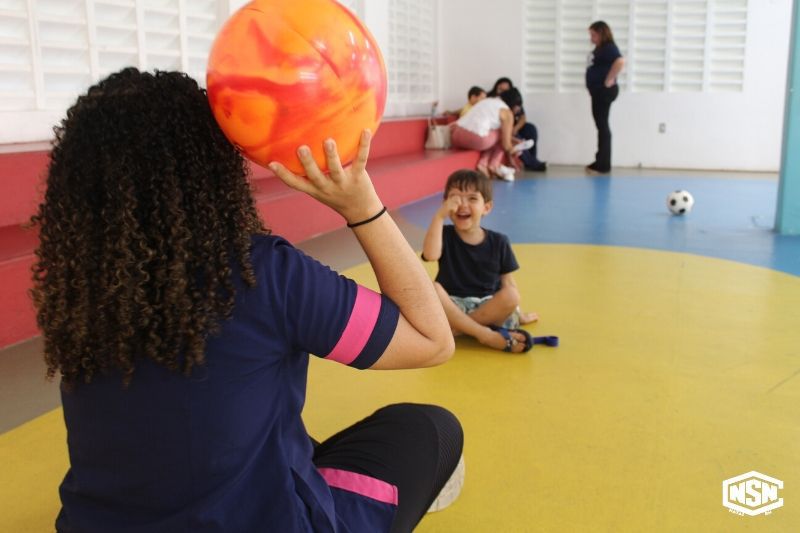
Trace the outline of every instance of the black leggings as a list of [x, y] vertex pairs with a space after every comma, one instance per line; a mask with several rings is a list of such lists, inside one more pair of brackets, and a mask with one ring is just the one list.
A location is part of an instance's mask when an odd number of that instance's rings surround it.
[[598, 149], [595, 158], [596, 171], [607, 172], [611, 169], [611, 132], [609, 124], [610, 105], [617, 97], [619, 93], [619, 87], [615, 85], [610, 88], [604, 86], [590, 89], [592, 108], [592, 113], [598, 132]]
[[336, 468], [370, 476], [396, 486], [398, 490], [398, 507], [392, 526], [392, 533], [409, 532], [418, 524], [457, 466], [463, 449], [463, 433], [460, 424], [453, 414], [439, 406], [407, 403], [385, 406], [360, 422], [348, 427], [315, 447], [314, 462], [317, 467]]

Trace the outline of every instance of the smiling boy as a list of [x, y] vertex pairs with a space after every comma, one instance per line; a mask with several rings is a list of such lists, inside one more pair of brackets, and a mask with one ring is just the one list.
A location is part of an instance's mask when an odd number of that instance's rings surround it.
[[[492, 186], [487, 178], [474, 170], [458, 170], [449, 177], [445, 187], [444, 202], [435, 214], [425, 236], [422, 258], [426, 261], [439, 261], [439, 271], [434, 283], [454, 335], [466, 334], [493, 348], [516, 353], [529, 351], [532, 346], [531, 336], [517, 326], [536, 321], [539, 317], [534, 313], [519, 313], [520, 296], [511, 273], [519, 268], [507, 237], [500, 233], [482, 228], [480, 220], [492, 210]], [[452, 225], [443, 224], [446, 217], [451, 219]]]

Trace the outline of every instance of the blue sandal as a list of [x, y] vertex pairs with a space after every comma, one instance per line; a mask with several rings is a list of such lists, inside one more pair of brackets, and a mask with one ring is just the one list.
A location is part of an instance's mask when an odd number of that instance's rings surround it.
[[496, 331], [502, 335], [506, 341], [506, 346], [503, 351], [506, 352], [512, 352], [514, 341], [511, 336], [512, 332], [521, 333], [525, 338], [525, 348], [519, 353], [524, 353], [529, 351], [537, 344], [541, 344], [552, 347], [557, 347], [559, 344], [559, 338], [556, 336], [549, 336], [533, 337], [525, 330], [520, 328], [514, 329], [509, 329], [502, 327], [490, 325], [490, 329]]

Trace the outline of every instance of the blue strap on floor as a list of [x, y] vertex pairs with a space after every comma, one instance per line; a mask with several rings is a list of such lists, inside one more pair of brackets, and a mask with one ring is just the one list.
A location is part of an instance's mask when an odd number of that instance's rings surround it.
[[538, 344], [542, 344], [551, 347], [557, 347], [559, 344], [559, 336], [541, 336], [539, 337], [532, 337], [532, 341], [534, 345]]

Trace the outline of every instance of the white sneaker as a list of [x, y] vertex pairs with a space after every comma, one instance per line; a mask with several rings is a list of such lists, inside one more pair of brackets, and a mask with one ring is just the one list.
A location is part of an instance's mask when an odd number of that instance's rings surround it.
[[498, 165], [496, 172], [501, 180], [511, 182], [515, 180], [515, 169], [504, 165]]
[[428, 513], [440, 511], [449, 506], [458, 498], [463, 487], [465, 474], [465, 464], [463, 454], [462, 454], [456, 467], [453, 473], [427, 511]]
[[512, 149], [512, 153], [519, 153], [528, 150], [534, 146], [534, 142], [531, 138], [521, 142], [515, 145]]

